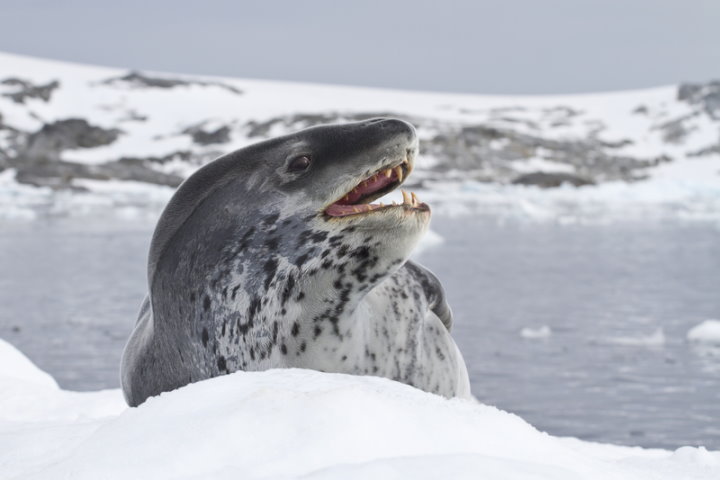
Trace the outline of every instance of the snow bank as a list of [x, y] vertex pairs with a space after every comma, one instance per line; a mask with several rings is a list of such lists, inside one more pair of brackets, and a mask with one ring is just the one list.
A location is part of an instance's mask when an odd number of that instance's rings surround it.
[[[0, 478], [37, 479], [126, 479], [131, 478], [176, 479], [290, 479], [398, 479], [476, 478], [529, 479], [720, 479], [720, 453], [686, 447], [673, 452], [604, 445], [552, 437], [533, 428], [517, 416], [467, 400], [447, 400], [386, 379], [330, 374], [301, 370], [276, 370], [259, 373], [238, 373], [195, 384], [157, 397], [134, 409], [124, 408], [119, 391], [84, 393], [65, 392], [6, 342], [0, 342], [0, 413]], [[25, 408], [20, 400], [32, 399], [31, 405]], [[49, 408], [36, 408], [35, 404], [46, 404]]]
[[690, 342], [716, 345], [720, 345], [720, 320], [706, 320], [689, 330], [687, 334], [687, 338]]

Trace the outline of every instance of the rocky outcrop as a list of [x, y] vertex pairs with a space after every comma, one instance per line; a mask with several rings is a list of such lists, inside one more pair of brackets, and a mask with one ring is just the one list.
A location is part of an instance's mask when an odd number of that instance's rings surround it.
[[220, 82], [210, 81], [189, 80], [177, 78], [150, 76], [141, 72], [131, 71], [125, 75], [118, 77], [109, 78], [101, 82], [102, 84], [115, 85], [125, 85], [131, 88], [148, 88], [171, 89], [178, 87], [185, 87], [194, 85], [205, 87], [216, 87], [224, 89], [232, 93], [239, 95], [243, 93], [240, 89], [228, 84]]
[[183, 133], [190, 135], [194, 143], [205, 146], [205, 145], [220, 144], [226, 143], [230, 141], [230, 126], [222, 126], [212, 129], [206, 129], [201, 125], [199, 126], [194, 126], [183, 130]]
[[516, 178], [512, 182], [513, 184], [537, 186], [543, 188], [554, 188], [559, 187], [565, 184], [571, 185], [577, 187], [589, 185], [596, 183], [586, 178], [575, 175], [564, 173], [533, 172], [533, 173], [524, 174]]
[[68, 149], [81, 148], [91, 148], [110, 144], [114, 142], [122, 132], [118, 129], [108, 129], [91, 125], [84, 119], [72, 118], [43, 125], [41, 129], [29, 135], [25, 146], [18, 155], [32, 161], [36, 159], [59, 160], [61, 152]]
[[43, 85], [35, 85], [29, 81], [14, 77], [9, 77], [0, 81], [0, 85], [10, 86], [15, 91], [3, 93], [2, 95], [11, 99], [16, 103], [24, 104], [27, 99], [36, 98], [48, 102], [50, 99], [54, 90], [60, 86], [59, 82], [55, 80]]
[[705, 83], [683, 83], [678, 88], [677, 99], [688, 103], [692, 105], [699, 105], [708, 115], [714, 119], [720, 119], [720, 81], [715, 80]]
[[[62, 160], [60, 155], [67, 149], [92, 148], [113, 143], [122, 132], [117, 129], [107, 129], [92, 125], [83, 119], [66, 119], [43, 125], [37, 132], [23, 135], [19, 133], [15, 138], [13, 155], [0, 154], [0, 164], [16, 170], [16, 180], [21, 183], [58, 189], [82, 189], [73, 183], [74, 179], [109, 180], [128, 180], [177, 187], [183, 179], [176, 175], [164, 173], [151, 168], [154, 159], [122, 159], [94, 165]], [[169, 160], [161, 157], [157, 159], [158, 163]]]
[[30, 162], [16, 161], [11, 164], [16, 170], [16, 180], [21, 183], [58, 189], [83, 189], [72, 182], [76, 179], [84, 179], [108, 181], [115, 180], [134, 181], [176, 187], [183, 181], [182, 177], [153, 170], [141, 164], [118, 161], [95, 165], [91, 165], [58, 160], [54, 161], [42, 161]]

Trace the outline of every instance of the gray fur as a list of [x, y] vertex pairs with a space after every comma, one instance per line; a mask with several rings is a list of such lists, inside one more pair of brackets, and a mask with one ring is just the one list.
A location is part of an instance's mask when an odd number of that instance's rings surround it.
[[[152, 396], [201, 380], [239, 370], [253, 371], [287, 367], [310, 368], [322, 371], [383, 376], [449, 397], [470, 395], [465, 363], [449, 333], [452, 316], [437, 278], [407, 257], [428, 226], [429, 212], [413, 212], [399, 208], [363, 215], [335, 218], [325, 217], [324, 208], [374, 172], [416, 155], [417, 140], [413, 126], [395, 119], [377, 119], [354, 123], [316, 127], [240, 149], [206, 165], [181, 185], [161, 216], [151, 244], [148, 269], [149, 292], [124, 353], [121, 368], [121, 382], [127, 402], [134, 407]], [[313, 165], [302, 174], [288, 171], [288, 162], [299, 155], [311, 155]]]

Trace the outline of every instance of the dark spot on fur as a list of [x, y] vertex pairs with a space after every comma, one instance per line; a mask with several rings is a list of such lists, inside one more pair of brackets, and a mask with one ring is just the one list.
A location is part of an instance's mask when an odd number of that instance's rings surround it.
[[302, 255], [298, 257], [295, 261], [295, 265], [299, 268], [306, 262], [309, 257], [309, 253], [307, 252]]
[[267, 215], [263, 220], [264, 225], [269, 226], [275, 224], [279, 217], [279, 214], [275, 214]]
[[276, 273], [278, 265], [277, 259], [273, 258], [269, 258], [266, 262], [263, 267], [266, 274], [265, 284], [265, 290], [269, 289], [270, 284]]
[[313, 233], [310, 237], [310, 238], [314, 243], [318, 243], [324, 241], [327, 237], [327, 232], [321, 231]]
[[370, 251], [369, 247], [365, 246], [361, 246], [353, 250], [351, 254], [351, 256], [362, 260], [367, 259], [370, 257]]
[[295, 321], [292, 326], [291, 333], [293, 337], [295, 337], [299, 334], [300, 328], [299, 322]]
[[226, 360], [224, 356], [219, 356], [217, 360], [217, 366], [220, 371], [227, 371], [227, 369]]
[[278, 248], [279, 241], [277, 237], [272, 237], [267, 240], [266, 244], [266, 248], [270, 251], [274, 251]]
[[282, 354], [285, 355], [287, 354], [287, 348], [285, 344], [281, 344], [280, 349]]
[[286, 304], [294, 288], [295, 284], [295, 277], [291, 274], [289, 274], [282, 294], [281, 302], [283, 306]]
[[206, 312], [207, 311], [210, 309], [211, 302], [209, 297], [207, 294], [204, 296], [203, 303], [203, 308]]
[[209, 339], [209, 335], [207, 329], [208, 328], [203, 328], [201, 336], [202, 342], [204, 347], [207, 347], [207, 344]]
[[445, 356], [441, 350], [440, 347], [436, 347], [436, 353], [438, 356], [440, 360], [445, 360]]
[[314, 334], [314, 338], [315, 338], [319, 337], [322, 333], [322, 329], [320, 326], [316, 325], [313, 332]]

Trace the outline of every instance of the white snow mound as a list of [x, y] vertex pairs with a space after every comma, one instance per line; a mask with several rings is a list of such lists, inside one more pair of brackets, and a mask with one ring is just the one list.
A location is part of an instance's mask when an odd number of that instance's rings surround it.
[[[29, 363], [8, 344], [1, 342], [1, 350], [0, 379], [4, 393], [0, 400], [0, 410], [5, 414], [0, 421], [0, 478], [37, 479], [127, 479], [131, 478], [176, 479], [290, 479], [401, 479], [479, 479], [714, 479], [720, 478], [720, 453], [687, 446], [675, 452], [603, 445], [552, 437], [533, 428], [517, 416], [468, 400], [449, 400], [385, 379], [332, 374], [301, 370], [275, 370], [259, 373], [241, 372], [198, 383], [151, 399], [138, 408], [120, 408], [121, 394], [116, 390], [105, 394], [64, 392], [52, 384], [31, 381], [40, 377], [37, 370], [24, 369], [30, 381], [18, 377], [15, 366]], [[37, 402], [56, 404], [74, 394], [78, 401], [65, 403], [71, 413], [87, 408], [105, 409], [109, 415], [77, 419], [73, 415], [49, 417], [35, 408], [36, 418], [9, 418], [7, 406], [21, 417], [23, 411], [12, 398], [30, 387]]]

